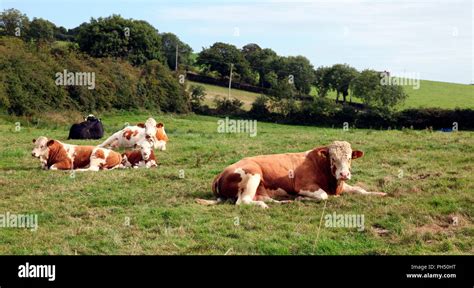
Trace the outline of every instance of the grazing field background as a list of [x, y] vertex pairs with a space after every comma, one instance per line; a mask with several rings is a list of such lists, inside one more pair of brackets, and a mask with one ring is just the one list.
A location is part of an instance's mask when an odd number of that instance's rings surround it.
[[[402, 131], [348, 130], [271, 124], [259, 122], [257, 137], [251, 137], [247, 134], [217, 134], [218, 118], [199, 116], [150, 115], [146, 113], [128, 113], [101, 115], [107, 137], [127, 123], [139, 122], [151, 116], [164, 123], [170, 139], [166, 151], [157, 153], [160, 168], [119, 170], [94, 172], [44, 171], [39, 168], [39, 161], [31, 156], [32, 139], [43, 135], [73, 144], [98, 144], [102, 141], [65, 141], [72, 120], [80, 120], [80, 114], [47, 114], [41, 120], [0, 116], [0, 212], [38, 214], [39, 227], [37, 231], [17, 228], [0, 228], [0, 254], [332, 254], [473, 254], [473, 228], [474, 186], [472, 181], [474, 152], [474, 132], [461, 132], [450, 133], [406, 130]], [[384, 198], [353, 195], [331, 197], [325, 202], [292, 203], [286, 205], [270, 204], [270, 209], [265, 210], [252, 206], [237, 206], [226, 204], [208, 207], [195, 204], [195, 198], [212, 198], [210, 187], [213, 177], [226, 166], [244, 157], [253, 155], [303, 151], [330, 143], [334, 140], [347, 140], [367, 155], [353, 162], [353, 178], [349, 183], [388, 193]], [[328, 228], [320, 217], [335, 212], [339, 214], [363, 214], [366, 228], [361, 233], [355, 228]], [[16, 122], [20, 122], [20, 129], [16, 132]]]
[[[400, 109], [415, 108], [430, 108], [432, 107], [450, 109], [459, 108], [474, 108], [474, 85], [470, 85], [453, 83], [441, 82], [424, 80], [420, 80], [420, 85], [419, 89], [415, 89], [411, 86], [404, 86], [404, 89], [408, 96], [407, 100], [399, 107]], [[228, 97], [228, 88], [202, 83], [187, 81], [192, 85], [201, 85], [205, 87], [207, 95], [204, 103], [211, 107], [215, 106], [212, 100], [216, 97]], [[241, 100], [244, 104], [242, 109], [250, 110], [252, 104], [260, 94], [236, 89], [231, 89], [231, 97]], [[327, 97], [331, 99], [336, 99], [336, 93], [332, 90], [328, 93]], [[310, 95], [317, 96], [317, 89], [313, 87]], [[360, 99], [352, 98], [352, 101], [356, 103], [362, 103]], [[342, 96], [340, 96], [339, 100], [342, 100]]]

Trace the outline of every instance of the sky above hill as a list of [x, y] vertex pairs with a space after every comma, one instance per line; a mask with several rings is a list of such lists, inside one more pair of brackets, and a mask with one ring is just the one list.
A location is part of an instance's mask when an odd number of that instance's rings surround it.
[[172, 1], [130, 0], [126, 1], [74, 0], [0, 0], [0, 9], [17, 8], [31, 19], [35, 17], [44, 18], [67, 28], [73, 28], [90, 19], [118, 14], [126, 18], [146, 20], [161, 32], [172, 32], [198, 52], [216, 42], [226, 42], [241, 47], [248, 43], [256, 43], [265, 48], [271, 48], [281, 55], [305, 55], [315, 67], [345, 62], [361, 70], [367, 68], [424, 79], [468, 84], [474, 82], [473, 5], [471, 0], [418, 0], [414, 1], [392, 0], [358, 0], [276, 1], [249, 1], [245, 0], [229, 1]]

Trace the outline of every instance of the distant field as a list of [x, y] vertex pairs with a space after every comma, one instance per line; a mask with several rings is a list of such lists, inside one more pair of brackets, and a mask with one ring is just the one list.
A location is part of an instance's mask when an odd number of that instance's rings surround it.
[[[53, 120], [41, 119], [38, 125], [28, 124], [25, 119], [0, 116], [0, 213], [38, 214], [39, 229], [35, 232], [18, 228], [0, 228], [0, 254], [258, 254], [469, 254], [474, 254], [473, 240], [474, 234], [473, 222], [474, 188], [473, 182], [474, 132], [447, 133], [409, 130], [405, 131], [350, 130], [281, 125], [258, 122], [257, 137], [250, 137], [246, 134], [217, 134], [218, 118], [199, 116], [152, 115], [158, 120], [164, 122], [170, 139], [167, 151], [156, 153], [160, 166], [156, 169], [134, 169], [93, 172], [45, 171], [40, 169], [39, 161], [31, 157], [32, 139], [42, 135], [75, 144], [97, 144], [102, 141], [66, 141], [69, 125], [58, 116]], [[356, 148], [367, 152], [364, 157], [353, 162], [353, 178], [350, 182], [374, 190], [388, 192], [388, 196], [383, 198], [354, 195], [330, 196], [326, 203], [294, 203], [286, 205], [270, 204], [270, 209], [264, 210], [254, 206], [241, 207], [225, 204], [211, 207], [195, 204], [195, 198], [212, 198], [210, 186], [213, 178], [226, 166], [244, 157], [253, 155], [303, 151], [329, 143], [334, 140], [347, 140]], [[319, 231], [321, 217], [329, 213], [364, 215], [364, 229], [325, 227], [324, 220]], [[125, 124], [143, 121], [149, 114], [123, 113], [119, 115], [102, 115], [107, 137]], [[15, 131], [16, 121], [21, 123], [21, 130]]]
[[[404, 86], [405, 90], [409, 96], [404, 104], [400, 108], [434, 107], [445, 108], [474, 108], [474, 85], [469, 85], [421, 80], [419, 89], [415, 90], [410, 86]], [[196, 83], [190, 81], [190, 84], [205, 85], [208, 96], [206, 100], [206, 104], [212, 104], [212, 99], [217, 95], [228, 97], [228, 89], [223, 87], [206, 84]], [[232, 89], [232, 96], [237, 98], [244, 102], [244, 108], [250, 109], [252, 101], [260, 94], [240, 90]], [[336, 92], [330, 92], [327, 97], [332, 99], [336, 99]], [[313, 87], [311, 95], [317, 95], [317, 90]], [[353, 98], [352, 101], [358, 103], [362, 102], [359, 99]]]
[[[224, 98], [228, 97], [228, 88], [223, 87], [219, 86], [201, 83], [190, 81], [188, 81], [188, 87], [191, 85], [200, 85], [205, 87], [206, 91], [206, 98], [204, 104], [208, 105], [211, 107], [215, 107], [213, 100], [217, 97]], [[240, 100], [244, 103], [243, 109], [250, 110], [251, 106], [254, 101], [260, 94], [246, 91], [243, 90], [231, 89], [231, 98], [234, 97]]]

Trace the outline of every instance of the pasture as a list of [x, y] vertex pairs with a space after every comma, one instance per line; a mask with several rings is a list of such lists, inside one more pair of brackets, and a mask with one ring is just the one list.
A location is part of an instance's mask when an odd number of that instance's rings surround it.
[[[32, 139], [42, 135], [75, 144], [97, 144], [102, 141], [66, 141], [70, 120], [61, 116], [39, 119], [14, 118], [7, 116], [0, 117], [0, 213], [38, 214], [39, 228], [35, 231], [18, 228], [0, 228], [0, 254], [287, 254], [385, 254], [473, 254], [473, 228], [474, 186], [472, 181], [474, 152], [474, 133], [461, 131], [452, 133], [407, 130], [401, 131], [351, 130], [281, 125], [259, 122], [256, 138], [244, 133], [234, 134], [217, 134], [218, 118], [198, 116], [151, 115], [164, 123], [170, 140], [166, 151], [157, 153], [158, 169], [133, 169], [93, 172], [45, 171], [40, 169], [39, 160], [31, 157]], [[384, 198], [355, 195], [330, 196], [327, 202], [300, 202], [283, 205], [271, 204], [267, 211], [254, 206], [238, 207], [230, 204], [203, 206], [195, 203], [195, 198], [212, 199], [210, 185], [214, 176], [226, 166], [244, 157], [252, 155], [304, 151], [327, 144], [334, 140], [345, 140], [366, 153], [364, 157], [353, 161], [353, 178], [348, 184], [358, 184], [368, 189], [389, 193]], [[149, 115], [128, 113], [100, 115], [104, 123], [105, 137], [122, 128], [125, 122], [134, 123], [144, 121]], [[335, 213], [364, 215], [364, 229], [326, 227], [323, 215]], [[20, 129], [15, 129], [15, 122], [21, 122]]]
[[[411, 86], [404, 86], [405, 91], [408, 95], [407, 100], [401, 105], [400, 109], [415, 108], [423, 108], [435, 107], [448, 109], [461, 108], [474, 108], [474, 85], [470, 85], [453, 83], [441, 82], [424, 80], [420, 80], [420, 85], [419, 89], [415, 89]], [[227, 97], [228, 93], [228, 89], [224, 87], [194, 82], [189, 81], [190, 85], [201, 85], [205, 87], [207, 95], [204, 103], [211, 107], [215, 106], [212, 100], [216, 97]], [[241, 90], [231, 89], [231, 96], [244, 102], [243, 109], [250, 110], [252, 104], [259, 94]], [[336, 99], [336, 92], [330, 91], [327, 96], [329, 99]], [[317, 96], [317, 90], [313, 87], [310, 95]], [[354, 98], [351, 100], [356, 103], [361, 103], [360, 99]], [[342, 100], [342, 94], [339, 99]], [[349, 101], [349, 96], [347, 100]]]

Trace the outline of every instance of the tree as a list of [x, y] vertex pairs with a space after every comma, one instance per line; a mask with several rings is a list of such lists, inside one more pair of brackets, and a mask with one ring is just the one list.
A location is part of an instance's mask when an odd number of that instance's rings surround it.
[[258, 52], [262, 50], [262, 49], [258, 44], [252, 43], [250, 43], [242, 47], [242, 52], [244, 56], [247, 60], [249, 60], [248, 57], [249, 56], [253, 55]]
[[41, 42], [53, 42], [55, 38], [54, 39], [55, 32], [57, 28], [53, 23], [47, 20], [40, 18], [35, 18], [31, 21], [27, 34], [27, 39], [32, 39]]
[[134, 65], [140, 65], [150, 60], [156, 59], [162, 61], [164, 60], [161, 53], [161, 39], [156, 29], [151, 25], [145, 21], [129, 19], [125, 19], [118, 15], [113, 15], [106, 18], [91, 19], [89, 23], [83, 23], [79, 28], [76, 38], [81, 49], [94, 57], [115, 57], [127, 59]]
[[331, 89], [335, 90], [337, 94], [336, 103], [339, 99], [339, 95], [342, 94], [344, 103], [346, 102], [346, 98], [349, 93], [349, 89], [351, 81], [357, 77], [358, 71], [354, 68], [346, 64], [336, 64], [331, 67], [329, 73], [330, 81], [330, 85]]
[[272, 72], [271, 64], [278, 58], [277, 53], [272, 50], [268, 48], [262, 49], [256, 44], [247, 44], [242, 48], [242, 52], [245, 58], [248, 62], [252, 70], [258, 74], [258, 78], [255, 82], [260, 84], [261, 87], [269, 88], [273, 85], [270, 82], [266, 81], [268, 73]]
[[171, 33], [160, 33], [162, 44], [162, 52], [166, 60], [166, 62], [170, 69], [174, 70], [176, 63], [176, 47], [178, 44], [178, 65], [192, 65], [193, 63], [192, 53], [193, 51], [191, 47], [187, 44], [181, 41], [175, 34]]
[[331, 89], [331, 68], [322, 66], [320, 67], [314, 71], [314, 80], [313, 85], [317, 88], [318, 92], [318, 96], [323, 97], [325, 97], [330, 89]]
[[202, 50], [198, 55], [196, 63], [199, 65], [203, 65], [208, 67], [212, 71], [216, 71], [220, 74], [221, 78], [224, 78], [230, 74], [231, 65], [233, 64], [233, 72], [239, 74], [240, 78], [244, 80], [251, 76], [249, 64], [244, 57], [242, 53], [237, 47], [233, 45], [220, 42], [217, 42], [210, 47]]
[[309, 94], [311, 90], [311, 86], [314, 81], [314, 68], [310, 62], [306, 57], [302, 56], [290, 56], [286, 58], [287, 70], [289, 74], [293, 76], [294, 85], [299, 94]]
[[365, 104], [372, 107], [392, 109], [397, 105], [403, 102], [407, 98], [407, 94], [404, 92], [403, 87], [396, 85], [382, 85], [380, 74], [376, 71], [367, 69], [361, 72], [352, 82], [351, 87], [354, 97], [362, 99]]
[[0, 15], [0, 35], [5, 36], [3, 35], [13, 36], [21, 36], [23, 37], [26, 33], [28, 29], [29, 25], [29, 20], [26, 14], [22, 14], [19, 10], [12, 8], [11, 9], [7, 9], [3, 11]]

